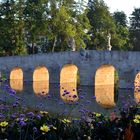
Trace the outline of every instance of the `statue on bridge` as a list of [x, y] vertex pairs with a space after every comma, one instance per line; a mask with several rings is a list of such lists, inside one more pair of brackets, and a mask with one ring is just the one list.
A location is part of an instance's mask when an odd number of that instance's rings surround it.
[[67, 43], [69, 47], [71, 50], [72, 51], [76, 51], [76, 47], [75, 40], [73, 37], [69, 37]]
[[112, 48], [111, 43], [111, 34], [109, 32], [107, 37], [108, 41], [107, 50], [111, 51]]

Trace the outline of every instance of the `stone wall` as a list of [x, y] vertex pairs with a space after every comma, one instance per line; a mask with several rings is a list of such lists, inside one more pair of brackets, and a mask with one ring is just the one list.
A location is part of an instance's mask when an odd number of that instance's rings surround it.
[[72, 52], [63, 52], [57, 53], [41, 54], [25, 56], [0, 57], [0, 69], [1, 73], [5, 75], [8, 79], [10, 75], [10, 71], [15, 67], [19, 67], [23, 70], [24, 80], [28, 80], [32, 81], [33, 75], [33, 73], [36, 67], [40, 66], [44, 66], [48, 69], [49, 75], [49, 82], [52, 83], [59, 83], [60, 81], [60, 74], [62, 67], [66, 64], [73, 64], [77, 66], [80, 76], [80, 84], [83, 85], [93, 85], [95, 82], [95, 76], [96, 72], [100, 66], [105, 65], [112, 65], [117, 71], [119, 75], [119, 87], [122, 88], [132, 88], [134, 83], [135, 76], [140, 70], [140, 58], [140, 53], [138, 52], [132, 52], [112, 51], [102, 51], [86, 50], [88, 51]]

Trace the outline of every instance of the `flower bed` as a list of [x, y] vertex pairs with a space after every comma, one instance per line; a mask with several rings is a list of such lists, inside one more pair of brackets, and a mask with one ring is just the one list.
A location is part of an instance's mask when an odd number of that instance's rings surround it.
[[9, 102], [6, 101], [6, 96], [0, 99], [0, 140], [8, 139], [9, 140], [66, 140], [104, 140], [132, 140], [132, 139], [136, 140], [140, 140], [140, 109], [139, 105], [135, 105], [128, 108], [124, 108], [120, 109], [120, 115], [116, 115], [115, 111], [110, 114], [110, 116], [105, 116], [102, 114], [94, 112], [88, 112], [88, 111], [78, 118], [74, 118], [69, 116], [57, 115], [53, 115], [45, 111], [33, 110], [26, 108], [22, 101], [22, 99], [16, 96], [15, 91], [11, 89], [6, 85], [5, 92], [8, 92], [14, 98]]

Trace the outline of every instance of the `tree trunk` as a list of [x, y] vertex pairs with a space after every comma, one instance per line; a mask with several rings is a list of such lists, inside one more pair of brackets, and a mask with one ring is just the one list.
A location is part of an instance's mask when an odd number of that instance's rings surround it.
[[53, 45], [52, 52], [54, 52], [57, 40], [57, 37], [55, 36]]

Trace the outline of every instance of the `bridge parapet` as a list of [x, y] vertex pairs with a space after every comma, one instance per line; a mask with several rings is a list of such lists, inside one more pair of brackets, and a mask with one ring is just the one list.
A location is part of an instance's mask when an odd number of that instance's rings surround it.
[[24, 56], [16, 56], [4, 57], [0, 57], [0, 69], [1, 73], [5, 74], [8, 79], [9, 77], [10, 71], [15, 67], [19, 67], [23, 70], [24, 76], [24, 80], [28, 80], [32, 81], [32, 76], [34, 69], [38, 66], [45, 66], [48, 70], [49, 71], [50, 83], [59, 83], [60, 79], [60, 72], [62, 68], [65, 64], [73, 64], [77, 66], [80, 74], [80, 81], [81, 85], [93, 85], [94, 83], [95, 75], [98, 68], [102, 65], [112, 65], [117, 71], [119, 75], [119, 87], [121, 88], [125, 88], [132, 87], [134, 82], [135, 76], [140, 69], [140, 57], [140, 52], [132, 52], [112, 51], [105, 51], [85, 50], [87, 51], [79, 52], [65, 52], [55, 53], [43, 54], [39, 54]]

